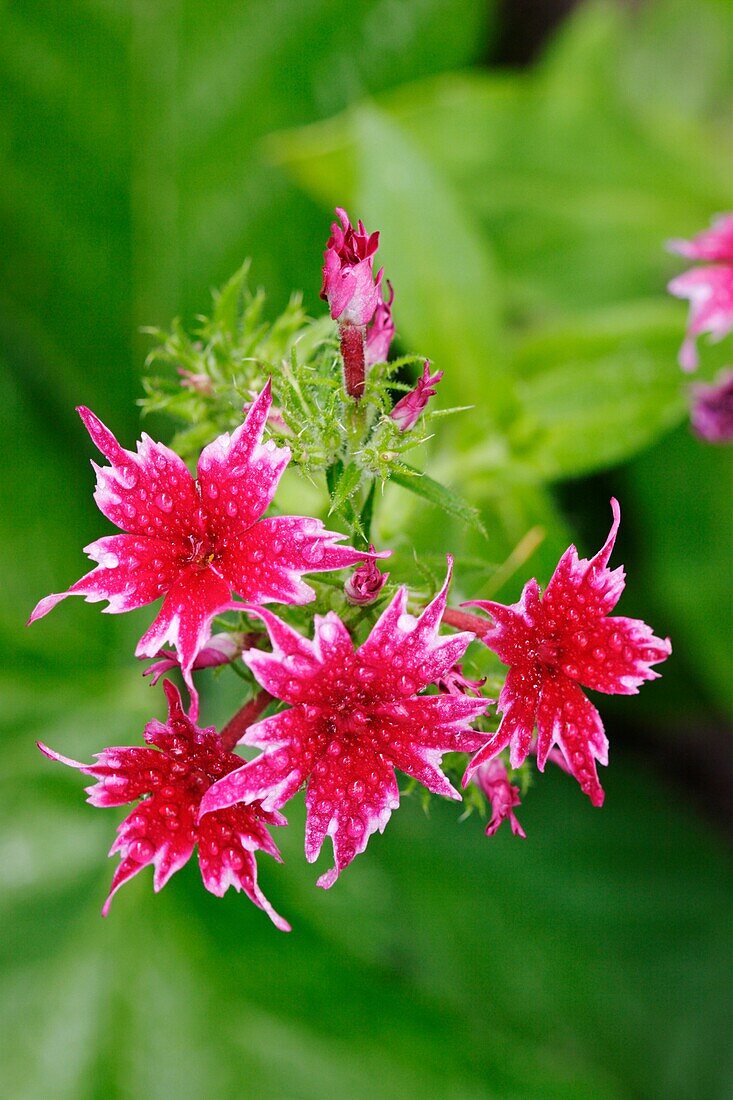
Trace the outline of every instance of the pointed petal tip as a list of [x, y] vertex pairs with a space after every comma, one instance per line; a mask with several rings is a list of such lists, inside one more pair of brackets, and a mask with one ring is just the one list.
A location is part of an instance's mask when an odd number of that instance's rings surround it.
[[333, 886], [339, 876], [339, 869], [335, 866], [318, 878], [316, 886], [325, 890], [329, 889]]

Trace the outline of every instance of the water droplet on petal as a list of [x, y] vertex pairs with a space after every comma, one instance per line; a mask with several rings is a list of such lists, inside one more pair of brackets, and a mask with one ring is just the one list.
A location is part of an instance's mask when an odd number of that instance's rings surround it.
[[173, 508], [173, 500], [167, 493], [161, 493], [156, 496], [155, 503], [160, 510], [166, 513], [170, 513]]
[[119, 565], [119, 559], [117, 555], [111, 552], [107, 552], [102, 556], [101, 563], [106, 569], [116, 569]]
[[234, 500], [229, 500], [226, 505], [226, 512], [228, 516], [232, 518], [236, 517], [238, 509], [236, 504]]
[[212, 499], [216, 499], [219, 495], [219, 491], [217, 486], [214, 482], [209, 482], [206, 487], [206, 492], [208, 496]]
[[135, 862], [140, 863], [144, 863], [148, 861], [153, 857], [155, 850], [154, 845], [144, 838], [139, 838], [132, 841], [129, 845], [127, 851], [127, 856]]
[[234, 870], [240, 870], [244, 863], [244, 859], [240, 851], [232, 847], [231, 847], [224, 850], [221, 857], [224, 864]]
[[130, 489], [134, 488], [138, 481], [138, 473], [134, 466], [133, 465], [122, 466], [117, 469], [117, 478], [121, 486], [126, 489]]

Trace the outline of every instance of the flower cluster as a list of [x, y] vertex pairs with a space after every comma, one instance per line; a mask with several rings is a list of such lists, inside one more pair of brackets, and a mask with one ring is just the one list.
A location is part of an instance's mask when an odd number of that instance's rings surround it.
[[[615, 500], [611, 533], [596, 557], [581, 560], [573, 546], [564, 554], [543, 595], [532, 579], [516, 605], [474, 600], [483, 615], [447, 606], [454, 559], [439, 590], [396, 583], [377, 563], [391, 553], [372, 536], [379, 481], [395, 475], [408, 488], [416, 472], [402, 464], [401, 450], [421, 439], [415, 431], [442, 376], [426, 359], [414, 387], [395, 382], [388, 358], [394, 332], [392, 287], [373, 266], [379, 238], [338, 210], [325, 253], [322, 296], [329, 302], [331, 335], [293, 307], [265, 333], [252, 302], [242, 323], [230, 324], [225, 310], [205, 328], [210, 343], [187, 341], [179, 331], [164, 338], [177, 389], [149, 383], [148, 406], [179, 414], [192, 426], [168, 447], [143, 435], [135, 451], [127, 450], [88, 408], [79, 409], [84, 426], [109, 465], [96, 466], [96, 505], [122, 533], [105, 535], [85, 548], [95, 567], [64, 591], [41, 599], [29, 621], [39, 620], [70, 594], [107, 603], [107, 612], [122, 613], [162, 599], [162, 606], [137, 646], [136, 657], [154, 660], [145, 672], [153, 685], [179, 673], [188, 691], [188, 709], [170, 678], [163, 681], [169, 718], [146, 725], [142, 745], [102, 749], [93, 764], [82, 764], [40, 744], [45, 755], [94, 778], [88, 801], [97, 807], [131, 806], [111, 850], [120, 857], [103, 913], [120, 886], [151, 864], [156, 892], [197, 850], [204, 887], [220, 897], [231, 886], [244, 892], [281, 930], [290, 928], [264, 897], [257, 880], [256, 851], [280, 858], [268, 828], [287, 824], [282, 812], [303, 789], [306, 803], [305, 856], [314, 863], [330, 837], [334, 863], [317, 881], [329, 889], [401, 804], [400, 776], [435, 796], [490, 804], [489, 837], [507, 820], [514, 835], [525, 836], [514, 812], [520, 801], [519, 774], [530, 756], [542, 772], [548, 758], [573, 775], [595, 806], [604, 801], [595, 763], [607, 763], [607, 744], [600, 716], [579, 685], [604, 693], [633, 694], [671, 650], [640, 620], [610, 616], [624, 586], [624, 570], [607, 567], [620, 522]], [[199, 727], [199, 677], [229, 668], [242, 678], [243, 704], [221, 731]], [[312, 483], [321, 468], [330, 530], [318, 516], [283, 514], [276, 504], [277, 486], [290, 463]], [[482, 644], [508, 666], [498, 703], [499, 722], [473, 656]], [[339, 355], [344, 384], [334, 377], [334, 355]], [[431, 482], [445, 500], [449, 490]]]

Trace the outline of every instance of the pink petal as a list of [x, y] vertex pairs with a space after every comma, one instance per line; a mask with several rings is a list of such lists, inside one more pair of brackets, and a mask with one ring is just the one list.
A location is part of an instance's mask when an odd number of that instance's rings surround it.
[[192, 535], [200, 536], [203, 531], [203, 517], [194, 481], [181, 458], [163, 444], [154, 442], [143, 432], [136, 454], [123, 449], [108, 428], [87, 408], [81, 406], [78, 411], [94, 443], [110, 462], [112, 467], [96, 468], [97, 486], [94, 496], [100, 511], [121, 529], [134, 535], [181, 541]]
[[90, 559], [100, 564], [70, 587], [66, 592], [45, 597], [39, 602], [30, 616], [29, 624], [41, 618], [62, 600], [72, 595], [81, 595], [90, 603], [108, 600], [110, 605], [104, 611], [115, 614], [139, 608], [159, 598], [175, 581], [182, 571], [176, 546], [156, 539], [123, 534], [104, 537], [88, 545], [85, 550]]
[[[308, 517], [279, 516], [265, 519], [255, 524], [237, 540], [228, 544], [223, 552], [220, 568], [234, 590], [245, 600], [255, 603], [275, 602], [300, 604], [308, 602], [315, 597], [314, 590], [301, 579], [302, 574], [320, 572], [350, 567], [362, 561], [372, 560], [374, 555], [337, 544], [347, 536], [326, 530], [321, 521]], [[383, 553], [376, 557], [388, 556]]]
[[340, 873], [357, 855], [365, 850], [369, 837], [377, 830], [383, 833], [392, 811], [399, 806], [399, 793], [392, 765], [373, 752], [363, 746], [361, 752], [345, 750], [337, 756], [327, 753], [322, 756], [307, 789], [306, 800], [307, 814], [305, 848], [307, 861], [313, 862], [317, 859], [326, 835], [332, 836], [335, 861], [334, 868], [320, 877], [317, 884], [324, 889], [330, 888]]
[[538, 768], [543, 771], [550, 750], [555, 743], [561, 748], [569, 769], [594, 806], [602, 806], [604, 794], [596, 773], [596, 760], [605, 765], [608, 761], [608, 745], [600, 715], [577, 685], [560, 674], [555, 678], [543, 680], [537, 715], [538, 738], [537, 753]]
[[715, 218], [710, 229], [702, 231], [691, 240], [670, 240], [666, 246], [672, 251], [694, 260], [716, 262], [720, 261], [733, 263], [733, 214], [727, 213]]
[[153, 624], [140, 640], [136, 649], [136, 657], [154, 657], [163, 646], [170, 643], [176, 647], [184, 676], [189, 684], [191, 669], [198, 653], [209, 639], [212, 619], [218, 614], [233, 607], [228, 585], [212, 568], [204, 569], [190, 567], [170, 589]]
[[525, 586], [518, 604], [505, 606], [494, 601], [481, 600], [469, 601], [461, 606], [476, 606], [487, 612], [493, 620], [493, 625], [488, 626], [481, 636], [481, 640], [507, 665], [524, 664], [527, 659], [529, 646], [542, 615], [539, 587], [536, 580], [532, 579]]
[[104, 916], [108, 914], [112, 898], [122, 885], [146, 866], [154, 863], [154, 891], [159, 892], [171, 876], [185, 864], [192, 854], [195, 843], [195, 823], [193, 808], [180, 800], [175, 803], [175, 827], [171, 829], [171, 819], [164, 812], [167, 806], [166, 797], [161, 793], [156, 793], [138, 805], [119, 826], [117, 837], [109, 854], [120, 853], [121, 861], [114, 874], [109, 894], [102, 911]]
[[136, 800], [142, 796], [151, 792], [155, 783], [168, 773], [168, 761], [157, 750], [144, 747], [110, 747], [95, 755], [98, 763], [87, 765], [71, 759], [50, 749], [39, 741], [37, 746], [48, 758], [79, 770], [84, 774], [94, 777], [99, 781], [86, 789], [89, 796], [87, 800], [92, 806], [105, 807], [122, 805]]
[[356, 654], [356, 660], [359, 666], [370, 671], [374, 686], [385, 696], [410, 695], [441, 678], [462, 656], [474, 636], [467, 632], [441, 638], [439, 631], [446, 604], [446, 595], [452, 573], [452, 559], [449, 558], [448, 572], [442, 588], [417, 618], [407, 612], [407, 591], [405, 587], [399, 589]]
[[278, 448], [272, 439], [263, 445], [262, 438], [271, 404], [271, 387], [269, 381], [251, 406], [243, 423], [230, 435], [225, 433], [203, 449], [198, 464], [198, 475], [202, 501], [208, 518], [209, 531], [218, 533], [222, 542], [229, 546], [235, 545], [237, 537], [246, 531], [264, 512], [272, 501], [280, 479], [290, 459], [288, 447]]
[[666, 659], [672, 650], [669, 639], [663, 640], [655, 637], [650, 627], [640, 620], [621, 617], [612, 617], [594, 622], [591, 628], [568, 632], [562, 644], [565, 673], [587, 687], [609, 694], [636, 694], [642, 682], [655, 679], [659, 674], [651, 670], [651, 666]]
[[314, 642], [304, 637], [273, 614], [264, 609], [248, 608], [248, 613], [261, 619], [267, 628], [272, 648], [272, 653], [251, 649], [242, 654], [242, 659], [252, 671], [260, 685], [277, 698], [290, 703], [312, 702], [317, 703], [322, 701], [323, 691], [321, 680], [323, 673], [322, 657]]
[[244, 740], [246, 744], [264, 746], [266, 750], [257, 758], [220, 779], [202, 796], [200, 816], [221, 810], [240, 802], [250, 804], [258, 800], [266, 810], [276, 809], [286, 803], [299, 789], [312, 768], [318, 747], [312, 743], [310, 724], [302, 712], [302, 708], [298, 707], [279, 713], [251, 726]]
[[567, 624], [569, 608], [576, 612], [575, 621], [580, 625], [592, 622], [606, 615], [614, 608], [622, 593], [625, 585], [625, 575], [623, 566], [611, 571], [607, 567], [614, 545], [620, 521], [620, 510], [617, 500], [611, 499], [613, 521], [608, 538], [599, 552], [592, 559], [579, 559], [575, 547], [571, 546], [563, 555], [547, 587], [542, 602], [546, 625], [552, 631], [554, 624]]
[[497, 709], [502, 716], [502, 720], [497, 731], [477, 753], [470, 762], [463, 779], [464, 787], [478, 768], [509, 746], [512, 768], [519, 768], [532, 748], [535, 719], [539, 698], [540, 680], [526, 665], [510, 668], [501, 692]]
[[[257, 883], [257, 868], [254, 852], [262, 847], [262, 832], [253, 810], [238, 807], [221, 813], [211, 814], [203, 818], [198, 829], [199, 864], [203, 882], [207, 890], [221, 898], [231, 885], [238, 891], [243, 891], [255, 905], [267, 912], [274, 924], [282, 931], [290, 931], [290, 925], [277, 914], [260, 890]], [[268, 834], [264, 830], [271, 853], [278, 854]]]
[[694, 341], [700, 335], [708, 332], [713, 340], [720, 340], [733, 330], [733, 265], [720, 265], [693, 269], [674, 279], [668, 285], [668, 289], [674, 296], [689, 299], [690, 307], [687, 336], [680, 353], [680, 365], [687, 370], [694, 370], [697, 365], [697, 354]]

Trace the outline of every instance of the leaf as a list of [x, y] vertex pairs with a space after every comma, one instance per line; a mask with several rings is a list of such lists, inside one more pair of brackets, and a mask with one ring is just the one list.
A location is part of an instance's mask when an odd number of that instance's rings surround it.
[[353, 493], [358, 489], [362, 478], [362, 471], [355, 462], [351, 462], [339, 473], [331, 489], [330, 486], [331, 499], [329, 515], [339, 510]]
[[467, 503], [458, 495], [438, 482], [405, 464], [405, 472], [396, 470], [391, 473], [390, 480], [404, 488], [425, 499], [445, 512], [472, 527], [486, 537], [486, 533], [478, 510]]
[[525, 339], [516, 350], [513, 367], [518, 379], [518, 394], [523, 412], [511, 436], [515, 460], [549, 482], [611, 467], [639, 452], [684, 418], [686, 408], [685, 385], [676, 363], [680, 334], [673, 303], [648, 303], [586, 317], [582, 321], [558, 326]]

